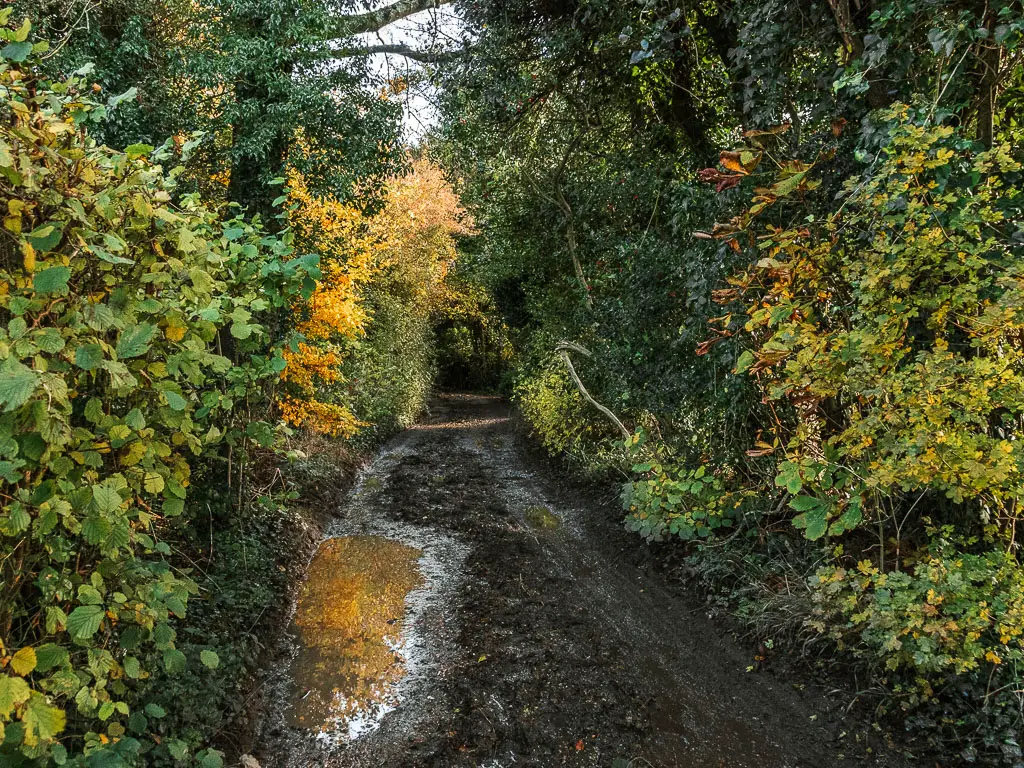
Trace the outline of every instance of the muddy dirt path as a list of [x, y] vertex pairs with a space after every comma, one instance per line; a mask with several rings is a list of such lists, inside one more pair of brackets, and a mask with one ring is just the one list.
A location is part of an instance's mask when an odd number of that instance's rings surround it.
[[[361, 550], [373, 536], [421, 551], [419, 576], [409, 578], [405, 617], [394, 617], [394, 595], [365, 610], [363, 622], [405, 623], [406, 645], [384, 638], [393, 659], [403, 659], [405, 676], [383, 695], [373, 717], [353, 732], [317, 735], [296, 718], [318, 684], [331, 688], [331, 650], [318, 638], [315, 663], [307, 660], [309, 649], [287, 649], [277, 672], [278, 706], [262, 729], [262, 766], [330, 766], [340, 768], [563, 766], [686, 768], [799, 768], [901, 764], [880, 754], [843, 715], [842, 702], [830, 701], [807, 682], [747, 670], [756, 652], [737, 643], [655, 573], [636, 565], [637, 539], [620, 528], [607, 506], [580, 498], [533, 459], [513, 425], [507, 404], [495, 398], [449, 395], [436, 401], [429, 418], [396, 438], [364, 473], [327, 533]], [[332, 573], [332, 565], [315, 559], [311, 573]], [[384, 589], [366, 581], [362, 592]]]

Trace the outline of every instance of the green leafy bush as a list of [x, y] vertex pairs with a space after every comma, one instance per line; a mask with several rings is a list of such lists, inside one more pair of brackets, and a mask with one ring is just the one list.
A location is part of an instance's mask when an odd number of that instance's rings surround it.
[[429, 317], [418, 307], [385, 279], [368, 289], [368, 303], [372, 310], [372, 318], [365, 336], [356, 343], [343, 367], [348, 388], [346, 396], [356, 414], [370, 425], [355, 441], [372, 442], [411, 425], [426, 407], [435, 373], [433, 335]]
[[[667, 533], [685, 540], [705, 539], [711, 536], [719, 529], [733, 527], [739, 505], [726, 490], [722, 478], [704, 465], [692, 469], [669, 456], [650, 457], [650, 445], [645, 452], [646, 435], [640, 430], [624, 443], [626, 448], [640, 460], [647, 452], [648, 458], [633, 465], [632, 472], [640, 474], [640, 478], [625, 484], [622, 495], [623, 505], [628, 512], [626, 528], [638, 532], [649, 541], [663, 539]], [[653, 448], [656, 453], [666, 453], [663, 445], [660, 450]]]
[[[816, 607], [806, 625], [861, 658], [877, 662], [901, 709], [918, 712], [942, 692], [948, 713], [967, 718], [958, 690], [982, 698], [992, 712], [1010, 713], [1017, 704], [1024, 608], [1017, 528], [1022, 491], [1020, 425], [1024, 409], [1024, 278], [1022, 165], [1007, 146], [984, 150], [923, 110], [897, 105], [884, 114], [888, 135], [873, 162], [847, 181], [827, 217], [810, 214], [819, 181], [813, 178], [832, 157], [823, 151], [814, 162], [781, 161], [748, 210], [714, 230], [714, 236], [753, 252], [750, 267], [734, 276], [717, 298], [744, 317], [731, 328], [749, 348], [737, 360], [737, 371], [752, 378], [777, 415], [754, 454], [776, 459], [775, 485], [785, 492], [793, 525], [812, 541], [843, 536], [858, 553], [849, 558], [841, 546], [809, 581]], [[1012, 745], [1020, 720], [976, 716], [979, 741]], [[722, 160], [738, 177], [753, 173], [765, 151], [756, 136]], [[865, 542], [876, 540], [869, 560]]]
[[[116, 752], [125, 757], [154, 746], [146, 737], [160, 709], [137, 699], [138, 686], [158, 669], [173, 675], [186, 667], [175, 629], [198, 587], [187, 571], [172, 567], [167, 535], [187, 520], [191, 462], [226, 445], [242, 451], [246, 442], [273, 443], [275, 427], [255, 417], [264, 387], [276, 381], [285, 363], [271, 322], [316, 276], [316, 257], [292, 258], [289, 236], [268, 236], [257, 222], [224, 218], [194, 196], [175, 197], [175, 175], [160, 166], [172, 153], [139, 144], [119, 153], [91, 142], [85, 126], [105, 109], [88, 99], [89, 85], [80, 77], [50, 82], [37, 77], [24, 45], [16, 40], [1, 51], [0, 193], [5, 204], [6, 246], [0, 260], [0, 491], [3, 495], [0, 630], [4, 668], [0, 675], [0, 754], [65, 761], [69, 752]], [[217, 655], [208, 651], [200, 659], [208, 668], [217, 666]], [[203, 752], [199, 763], [218, 764], [216, 753]], [[24, 41], [27, 28], [12, 34]]]
[[816, 605], [812, 625], [861, 654], [870, 653], [888, 670], [910, 670], [921, 684], [921, 694], [927, 697], [942, 675], [993, 671], [990, 665], [1014, 667], [1024, 659], [1021, 639], [1024, 635], [1024, 575], [1012, 554], [994, 549], [972, 554], [969, 547], [955, 546], [953, 526], [944, 526], [941, 531], [932, 530], [929, 549], [913, 559], [905, 570], [884, 572], [867, 559], [851, 569], [831, 565], [820, 569], [812, 581]]
[[850, 568], [837, 565], [822, 567], [810, 581], [813, 610], [806, 624], [872, 668], [877, 685], [890, 693], [880, 708], [899, 712], [937, 744], [956, 738], [957, 734], [972, 733], [974, 737], [964, 745], [961, 756], [972, 762], [984, 757], [987, 761], [1013, 763], [1020, 760], [1020, 671], [1024, 656], [1024, 574], [1016, 557], [1010, 552], [978, 546], [979, 542], [958, 540], [952, 525], [929, 530], [929, 548], [911, 557], [903, 570], [884, 572], [867, 559]]
[[[863, 519], [877, 521], [883, 513], [878, 499], [922, 492], [974, 507], [982, 519], [1005, 531], [1014, 525], [1016, 500], [1022, 492], [1017, 421], [1024, 408], [1024, 355], [1018, 341], [1024, 318], [1024, 277], [1020, 269], [1021, 166], [1003, 146], [979, 153], [950, 127], [915, 118], [907, 107], [895, 107], [887, 116], [891, 134], [876, 163], [846, 183], [840, 206], [827, 219], [791, 222], [789, 227], [770, 225], [759, 237], [757, 262], [731, 280], [738, 298], [747, 299], [745, 331], [753, 347], [739, 359], [738, 370], [755, 377], [765, 397], [794, 416], [769, 427], [790, 469], [799, 465], [805, 495], [791, 502], [803, 514], [798, 523], [812, 539], [849, 530]], [[731, 241], [753, 230], [754, 215], [812, 193], [811, 164], [782, 163], [776, 183], [762, 191], [753, 208], [719, 231]], [[778, 485], [792, 486], [793, 472]]]

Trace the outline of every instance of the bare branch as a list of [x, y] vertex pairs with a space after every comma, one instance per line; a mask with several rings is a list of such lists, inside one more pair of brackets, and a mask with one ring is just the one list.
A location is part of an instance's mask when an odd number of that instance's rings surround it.
[[354, 46], [332, 49], [325, 56], [338, 59], [375, 54], [391, 54], [398, 55], [424, 63], [442, 63], [457, 60], [466, 54], [467, 50], [422, 50], [399, 44], [376, 44], [363, 46]]
[[376, 31], [395, 22], [429, 9], [449, 4], [449, 0], [399, 0], [394, 3], [376, 10], [358, 14], [338, 16], [334, 18], [328, 38], [342, 38]]
[[592, 357], [592, 353], [581, 345], [563, 340], [556, 345], [556, 350], [564, 361], [570, 375], [583, 397], [609, 419], [620, 431], [626, 440], [630, 438], [631, 434], [613, 412], [596, 401], [585, 388], [570, 359], [569, 350], [574, 351], [587, 357]]

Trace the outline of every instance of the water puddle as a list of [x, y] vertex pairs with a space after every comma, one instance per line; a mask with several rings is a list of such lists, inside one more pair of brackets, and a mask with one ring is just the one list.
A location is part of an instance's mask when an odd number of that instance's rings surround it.
[[374, 729], [399, 702], [398, 684], [406, 674], [403, 629], [408, 594], [425, 583], [418, 563], [423, 550], [384, 537], [369, 535], [354, 535], [327, 539], [322, 543], [310, 565], [307, 580], [299, 595], [292, 626], [299, 646], [292, 666], [293, 678], [287, 720], [290, 725], [344, 741], [354, 739]]

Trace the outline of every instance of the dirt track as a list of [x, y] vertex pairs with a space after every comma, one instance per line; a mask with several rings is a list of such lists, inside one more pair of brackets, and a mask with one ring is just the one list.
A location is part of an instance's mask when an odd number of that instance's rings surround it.
[[[412, 767], [417, 766], [617, 766], [766, 768], [901, 765], [895, 759], [868, 753], [840, 709], [809, 684], [767, 672], [747, 672], [756, 652], [737, 643], [655, 573], [637, 564], [638, 539], [621, 529], [611, 506], [579, 498], [526, 450], [504, 402], [493, 398], [451, 395], [438, 399], [429, 418], [396, 438], [385, 450], [341, 510], [335, 535], [367, 532], [415, 541], [435, 562], [441, 594], [422, 603], [415, 618], [420, 661], [399, 705], [375, 731], [351, 743], [327, 748], [272, 715], [263, 733], [262, 766]], [[549, 509], [558, 520], [538, 515], [538, 508]]]

